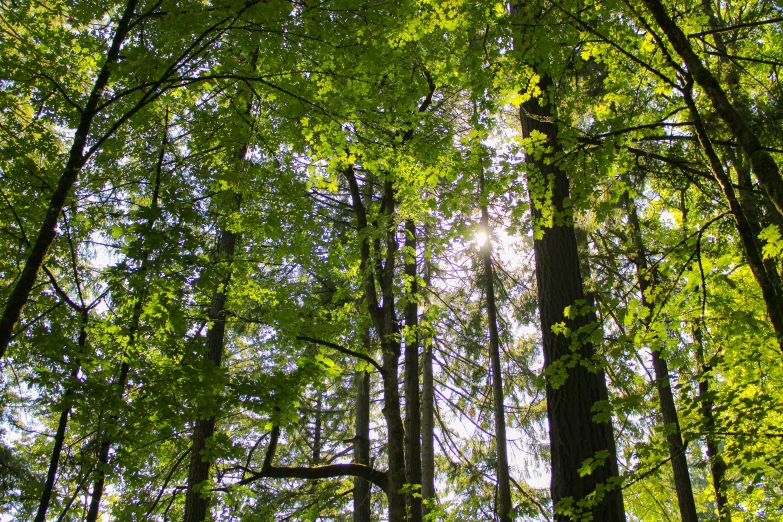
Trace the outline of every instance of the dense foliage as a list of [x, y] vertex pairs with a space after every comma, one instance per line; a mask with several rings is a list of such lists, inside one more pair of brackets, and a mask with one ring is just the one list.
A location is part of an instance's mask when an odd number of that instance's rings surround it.
[[0, 300], [4, 309], [0, 327], [0, 510], [17, 520], [502, 520], [780, 520], [783, 516], [783, 177], [782, 9], [776, 2], [635, 0], [401, 1], [353, 0], [103, 0], [99, 2], [0, 0]]

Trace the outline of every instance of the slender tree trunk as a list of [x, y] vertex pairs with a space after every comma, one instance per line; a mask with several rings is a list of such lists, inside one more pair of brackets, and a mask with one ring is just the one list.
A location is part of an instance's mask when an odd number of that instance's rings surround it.
[[[39, 502], [38, 510], [35, 518], [35, 522], [44, 522], [54, 490], [54, 486], [56, 479], [67, 427], [68, 419], [72, 409], [71, 400], [75, 392], [73, 388], [67, 388], [63, 397], [63, 410], [60, 415], [49, 464], [48, 469], [47, 476]], [[85, 307], [81, 312], [82, 325], [81, 326], [78, 344], [81, 351], [86, 346], [87, 332], [86, 328], [88, 317], [88, 312]], [[78, 362], [72, 360], [73, 366], [69, 378], [71, 382], [75, 381], [78, 376], [80, 366]]]
[[[609, 489], [593, 510], [594, 519], [606, 522], [626, 521], [621, 492], [610, 482], [617, 477], [616, 451], [611, 421], [593, 422], [593, 408], [596, 403], [607, 404], [608, 398], [605, 376], [595, 356], [593, 345], [584, 333], [595, 327], [596, 319], [593, 311], [565, 315], [566, 308], [577, 307], [585, 298], [571, 208], [568, 177], [548, 153], [538, 160], [531, 154], [526, 154], [525, 161], [535, 233], [534, 244], [537, 284], [544, 353], [544, 363], [547, 379], [546, 389], [552, 469], [551, 495], [556, 507], [564, 499], [583, 500], [596, 490], [597, 485], [609, 485]], [[555, 152], [561, 150], [557, 140], [556, 114], [552, 104], [554, 85], [550, 77], [542, 74], [539, 83], [543, 100], [534, 98], [521, 105], [520, 116], [524, 136], [528, 137], [537, 131], [547, 138], [544, 148]], [[586, 460], [604, 456], [595, 463], [592, 473], [583, 476], [578, 472]], [[571, 335], [553, 332], [553, 327], [564, 323]], [[542, 209], [551, 204], [552, 220], [546, 220]], [[521, 49], [522, 29], [515, 36], [515, 47]], [[556, 512], [555, 521], [566, 521], [567, 517]], [[513, 8], [515, 15], [521, 15], [521, 6], [517, 3]]]
[[[216, 419], [213, 413], [209, 418], [198, 418], [195, 423], [192, 439], [193, 443], [187, 483], [185, 514], [184, 518], [185, 522], [203, 522], [207, 515], [209, 500], [204, 484], [209, 478], [209, 472], [212, 462], [201, 454], [206, 446], [206, 441], [213, 436]], [[224, 347], [226, 291], [230, 280], [231, 270], [230, 265], [218, 285], [213, 296], [209, 312], [209, 319], [211, 326], [207, 334], [205, 360], [211, 362], [216, 368], [221, 366]], [[223, 230], [218, 243], [217, 258], [230, 262], [234, 254], [238, 237], [237, 233], [227, 230]]]
[[[106, 434], [100, 444], [98, 462], [96, 468], [90, 505], [87, 516], [85, 522], [96, 522], [100, 511], [100, 506], [105, 484], [106, 475], [112, 442], [111, 438]], [[122, 362], [121, 365], [119, 378], [117, 384], [120, 390], [120, 398], [124, 397], [124, 392], [129, 373], [130, 367], [127, 362]], [[129, 345], [133, 342], [135, 335], [135, 329], [133, 329], [129, 339]], [[141, 304], [139, 301], [136, 306], [139, 316], [141, 312]], [[114, 415], [110, 421], [112, 424], [117, 422], [118, 416]], [[138, 327], [138, 318], [134, 324]], [[134, 309], [134, 319], [136, 315], [136, 311]]]
[[706, 434], [706, 443], [708, 460], [716, 502], [720, 522], [731, 522], [731, 514], [730, 505], [725, 492], [726, 485], [725, 478], [727, 467], [720, 453], [718, 443], [715, 437], [714, 403], [711, 397], [709, 379], [712, 368], [705, 360], [703, 346], [703, 336], [700, 324], [696, 323], [693, 328], [693, 333], [697, 351], [697, 360], [699, 367], [699, 391], [700, 411], [703, 418]]
[[[405, 222], [406, 235], [405, 244], [405, 265], [404, 269], [410, 285], [405, 311], [405, 322], [408, 329], [405, 342], [405, 399], [406, 415], [405, 419], [407, 483], [414, 487], [421, 484], [422, 479], [421, 458], [421, 443], [420, 439], [421, 425], [419, 378], [418, 306], [417, 260], [416, 255], [417, 246], [416, 229], [415, 223], [411, 219]], [[409, 522], [421, 522], [422, 518], [421, 490], [412, 490], [407, 496]]]
[[762, 188], [779, 212], [783, 215], [783, 181], [777, 164], [769, 152], [765, 149], [740, 110], [732, 104], [719, 82], [706, 67], [694, 51], [687, 37], [671, 18], [660, 0], [643, 0], [644, 5], [653, 16], [675, 50], [685, 64], [689, 73], [711, 101], [718, 115], [730, 129], [747, 156]]
[[683, 95], [689, 109], [698, 138], [707, 157], [712, 171], [719, 183], [729, 204], [730, 209], [751, 270], [759, 285], [769, 318], [777, 339], [780, 350], [783, 351], [783, 297], [776, 272], [768, 273], [758, 243], [754, 237], [752, 225], [734, 190], [731, 180], [723, 168], [723, 164], [713, 147], [689, 90], [685, 89]]
[[[216, 256], [217, 270], [221, 263], [225, 263], [225, 271], [220, 277], [213, 295], [208, 316], [210, 327], [207, 334], [205, 360], [212, 363], [217, 368], [221, 367], [225, 341], [225, 306], [227, 298], [227, 293], [233, 270], [232, 266], [235, 251], [239, 238], [239, 233], [221, 225]], [[209, 473], [212, 462], [201, 454], [206, 446], [206, 441], [214, 435], [216, 419], [214, 414], [208, 418], [198, 417], [194, 424], [192, 449], [187, 482], [186, 499], [184, 518], [185, 522], [204, 522], [209, 508], [209, 496], [203, 492], [203, 485], [209, 478]], [[233, 156], [235, 167], [241, 171], [245, 166], [249, 146], [250, 134], [237, 143]], [[227, 191], [224, 195], [229, 198], [228, 208], [237, 212], [241, 209], [241, 194], [237, 191]], [[259, 55], [259, 49], [255, 49], [250, 57], [249, 68], [255, 71]], [[249, 101], [242, 116], [249, 116], [252, 110]], [[244, 84], [237, 90], [240, 94], [248, 88]], [[253, 119], [247, 117], [246, 121]]]
[[[658, 348], [652, 348], [652, 357], [660, 408], [668, 444], [680, 514], [682, 522], [698, 522], [698, 517], [690, 477], [687, 460], [686, 447], [682, 439], [677, 411], [672, 391], [668, 365]], [[651, 274], [648, 270], [647, 255], [641, 235], [641, 229], [636, 206], [633, 200], [626, 195], [627, 211], [634, 251], [634, 258], [642, 305], [648, 309], [652, 308], [648, 300]]]
[[[481, 225], [486, 236], [485, 242], [481, 247], [484, 289], [486, 296], [487, 320], [489, 333], [492, 385], [494, 404], [496, 464], [498, 490], [497, 517], [502, 522], [511, 522], [512, 501], [511, 496], [507, 447], [504, 403], [497, 310], [494, 288], [494, 273], [492, 262], [491, 229], [489, 225], [489, 217], [487, 205], [481, 204]], [[486, 196], [484, 186], [484, 174], [483, 169], [480, 173], [479, 189], [482, 200]]]
[[[104, 429], [98, 436], [99, 446], [99, 453], [89, 510], [85, 522], [96, 522], [100, 511], [100, 506], [105, 485], [106, 474], [111, 448], [113, 442], [108, 429]], [[152, 231], [158, 215], [161, 180], [166, 147], [168, 143], [168, 120], [164, 129], [164, 134], [158, 155], [151, 205], [153, 212], [146, 225], [147, 230]], [[134, 346], [140, 322], [144, 301], [143, 297], [145, 290], [139, 288], [133, 310], [128, 335], [128, 348]], [[129, 357], [124, 357], [121, 363], [119, 377], [116, 383], [118, 399], [122, 402], [130, 372]], [[149, 267], [149, 250], [144, 247], [138, 275], [145, 277]], [[109, 424], [117, 424], [119, 417], [119, 412], [110, 415]]]
[[399, 346], [392, 342], [387, 342], [384, 349], [383, 367], [385, 375], [383, 380], [384, 400], [383, 414], [386, 422], [388, 435], [387, 448], [389, 465], [388, 476], [387, 494], [389, 502], [389, 522], [402, 522], [406, 520], [406, 499], [404, 494], [399, 492], [403, 489], [406, 479], [406, 472], [404, 448], [404, 439], [405, 435], [400, 408], [399, 383], [398, 374]]
[[315, 466], [319, 465], [321, 461], [322, 439], [322, 401], [323, 393], [319, 390], [314, 418], [314, 433], [313, 440], [312, 461], [312, 465]]
[[89, 97], [81, 112], [79, 123], [75, 131], [69, 155], [56, 188], [49, 202], [49, 206], [40, 229], [21, 274], [9, 297], [0, 321], [0, 360], [4, 355], [13, 335], [13, 329], [20, 317], [49, 249], [55, 238], [57, 223], [69, 195], [85, 162], [85, 149], [92, 124], [98, 112], [98, 107], [110, 78], [111, 69], [118, 60], [121, 47], [128, 34], [137, 4], [137, 0], [128, 0], [117, 26], [105, 61], [96, 79]]
[[[435, 494], [434, 435], [434, 390], [432, 340], [429, 332], [424, 338], [423, 343], [424, 353], [423, 353], [421, 422], [422, 442], [421, 452], [422, 464], [422, 500], [435, 502]], [[425, 258], [424, 279], [426, 289], [425, 296], [426, 301], [429, 306], [429, 290], [431, 283], [431, 268], [429, 263]], [[427, 515], [431, 510], [424, 504], [423, 509], [423, 515]], [[425, 316], [429, 310], [428, 306]]]
[[[356, 434], [354, 440], [354, 461], [359, 464], [370, 465], [370, 374], [366, 372], [357, 372], [355, 378], [356, 383], [355, 424]], [[353, 522], [371, 522], [371, 483], [362, 478], [354, 477], [353, 503], [354, 507]], [[365, 332], [365, 346], [369, 347], [369, 332]]]
[[[362, 200], [362, 194], [352, 167], [343, 171], [348, 183], [357, 224], [358, 233], [362, 236], [360, 242], [360, 270], [364, 280], [365, 294], [368, 310], [380, 340], [382, 356], [381, 373], [383, 388], [383, 413], [387, 428], [387, 443], [388, 465], [386, 492], [389, 504], [389, 522], [403, 522], [406, 518], [406, 498], [404, 493], [400, 493], [406, 481], [405, 432], [401, 415], [399, 387], [399, 360], [401, 353], [395, 308], [395, 263], [398, 247], [395, 234], [394, 220], [395, 216], [394, 189], [391, 181], [383, 181], [381, 205], [382, 215], [388, 222], [385, 234], [385, 253], [383, 262], [379, 258], [381, 254], [381, 239], [374, 240], [375, 258], [373, 257], [369, 239], [366, 234], [368, 227], [367, 211]], [[381, 303], [376, 278], [379, 284]]]

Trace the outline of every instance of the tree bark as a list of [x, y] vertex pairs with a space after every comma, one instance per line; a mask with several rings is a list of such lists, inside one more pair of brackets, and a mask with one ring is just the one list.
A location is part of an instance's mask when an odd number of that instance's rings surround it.
[[714, 434], [715, 429], [714, 404], [711, 398], [709, 380], [712, 367], [705, 361], [703, 347], [703, 336], [701, 327], [698, 323], [692, 328], [697, 351], [697, 361], [699, 365], [699, 390], [700, 412], [704, 420], [707, 455], [718, 512], [719, 522], [731, 522], [731, 507], [725, 492], [726, 485], [725, 476], [727, 469], [726, 464], [720, 453], [718, 443]]
[[316, 406], [316, 410], [314, 416], [314, 433], [313, 440], [312, 461], [312, 465], [315, 466], [319, 465], [321, 460], [322, 440], [322, 399], [323, 395], [322, 391], [319, 391]]
[[0, 321], [0, 360], [4, 355], [13, 335], [13, 329], [19, 319], [49, 250], [56, 236], [57, 224], [67, 199], [85, 162], [84, 152], [92, 124], [98, 112], [98, 107], [110, 77], [112, 67], [118, 60], [121, 47], [128, 34], [137, 4], [137, 0], [129, 0], [118, 23], [104, 64], [98, 74], [86, 104], [82, 110], [66, 163], [51, 199], [45, 217], [21, 274], [9, 297]]
[[[405, 308], [405, 322], [407, 329], [405, 344], [405, 375], [404, 379], [406, 416], [405, 417], [407, 482], [411, 487], [420, 486], [422, 481], [421, 446], [421, 421], [419, 379], [418, 305], [417, 263], [416, 258], [417, 243], [415, 222], [407, 220], [405, 224], [405, 263], [404, 270], [410, 285]], [[407, 495], [409, 522], [422, 522], [422, 512], [421, 491], [413, 488]]]
[[[422, 444], [421, 448], [422, 470], [422, 501], [435, 502], [434, 432], [434, 390], [432, 341], [431, 334], [427, 334], [423, 342], [424, 353], [423, 353], [421, 421]], [[425, 258], [424, 279], [426, 289], [425, 296], [427, 304], [429, 304], [429, 290], [431, 283], [431, 268], [429, 263]], [[423, 508], [423, 515], [427, 515], [431, 510], [424, 503]], [[425, 313], [429, 311], [429, 307]]]
[[[99, 444], [99, 456], [96, 468], [90, 505], [85, 522], [96, 522], [100, 511], [100, 505], [105, 485], [106, 473], [112, 441], [107, 429], [103, 433], [99, 433], [97, 440]], [[155, 176], [155, 182], [152, 196], [151, 207], [153, 211], [146, 224], [147, 231], [152, 231], [159, 212], [159, 199], [165, 149], [168, 143], [168, 122], [166, 122], [163, 137], [158, 155]], [[129, 348], [134, 345], [140, 322], [144, 301], [142, 297], [144, 293], [144, 289], [139, 289], [136, 301], [133, 309], [127, 344]], [[125, 394], [125, 390], [130, 372], [129, 357], [124, 357], [121, 363], [119, 377], [116, 384], [118, 397], [121, 401]], [[144, 278], [149, 268], [149, 249], [144, 248], [140, 267], [138, 273]], [[120, 413], [116, 412], [110, 416], [109, 423], [116, 424]]]
[[[556, 510], [566, 505], [565, 499], [571, 499], [576, 507], [601, 485], [603, 494], [591, 510], [595, 519], [607, 522], [625, 521], [623, 500], [617, 484], [609, 480], [617, 478], [616, 451], [611, 421], [593, 421], [593, 407], [598, 403], [608, 403], [608, 394], [604, 373], [596, 359], [592, 343], [586, 337], [595, 327], [596, 320], [594, 310], [578, 311], [585, 298], [570, 202], [569, 178], [551, 157], [561, 150], [557, 140], [556, 115], [549, 97], [553, 95], [554, 85], [550, 76], [542, 75], [539, 82], [543, 100], [534, 98], [522, 104], [520, 114], [524, 138], [538, 131], [546, 138], [545, 148], [554, 151], [537, 159], [531, 154], [526, 154], [527, 181], [533, 215], [535, 232], [534, 245], [538, 297], [543, 341], [544, 365], [547, 376], [546, 390], [552, 467], [551, 491]], [[592, 473], [581, 476], [578, 470], [589, 460], [601, 456], [606, 457], [593, 462]], [[551, 205], [552, 221], [544, 221], [543, 205]], [[569, 335], [553, 332], [553, 326], [566, 325]], [[568, 521], [568, 514], [556, 512], [555, 521]], [[519, 45], [520, 33], [515, 37], [515, 46]], [[569, 306], [572, 311], [567, 317], [565, 311]], [[547, 193], [551, 193], [551, 201], [546, 201]]]
[[[359, 464], [369, 466], [370, 462], [370, 374], [366, 372], [357, 372], [355, 376], [356, 386], [355, 418], [354, 461]], [[371, 522], [371, 484], [364, 478], [356, 477], [354, 481], [353, 500], [354, 511], [353, 516], [353, 522]], [[365, 333], [365, 346], [369, 348], [369, 332]]]
[[[384, 181], [382, 187], [381, 214], [386, 223], [385, 238], [385, 255], [381, 256], [381, 239], [374, 240], [375, 256], [373, 257], [368, 234], [368, 220], [360, 189], [353, 169], [349, 167], [343, 171], [348, 183], [360, 241], [360, 271], [364, 280], [365, 298], [372, 321], [380, 340], [382, 356], [383, 413], [387, 428], [387, 444], [388, 466], [386, 492], [389, 504], [389, 522], [404, 522], [406, 518], [406, 497], [402, 490], [406, 481], [405, 432], [401, 416], [398, 367], [401, 353], [395, 308], [394, 287], [395, 263], [398, 247], [396, 239], [394, 189], [391, 181]], [[380, 301], [376, 278], [380, 287]]]
[[496, 455], [497, 491], [497, 517], [502, 522], [512, 522], [512, 502], [510, 486], [505, 416], [498, 324], [498, 318], [494, 287], [494, 273], [492, 262], [491, 229], [489, 225], [489, 217], [487, 205], [482, 201], [486, 196], [485, 191], [484, 173], [482, 169], [479, 180], [479, 192], [482, 199], [481, 210], [481, 226], [486, 236], [485, 242], [481, 247], [481, 254], [483, 269], [483, 281], [486, 298], [487, 320], [489, 335], [492, 385], [494, 404], [495, 443]]
[[[209, 418], [198, 418], [195, 423], [192, 438], [193, 442], [187, 484], [184, 522], [202, 522], [206, 519], [209, 503], [208, 495], [204, 494], [201, 487], [209, 478], [209, 471], [212, 463], [210, 459], [202, 454], [206, 446], [206, 441], [213, 436], [216, 419], [213, 413]], [[225, 327], [225, 314], [226, 292], [231, 276], [231, 270], [230, 265], [218, 284], [212, 299], [209, 314], [210, 327], [207, 334], [205, 360], [210, 362], [216, 367], [221, 367], [224, 347]], [[218, 259], [230, 262], [234, 254], [238, 237], [238, 233], [223, 229], [218, 244], [217, 255]]]
[[[46, 516], [53, 493], [66, 432], [68, 419], [72, 409], [71, 403], [71, 399], [75, 393], [74, 388], [67, 388], [63, 397], [63, 406], [64, 408], [59, 417], [57, 430], [54, 439], [54, 443], [47, 472], [47, 476], [41, 496], [39, 500], [39, 505], [35, 519], [35, 522], [45, 522]], [[86, 328], [88, 317], [88, 312], [86, 308], [81, 309], [82, 324], [78, 341], [78, 345], [81, 351], [86, 346], [87, 332]], [[71, 382], [75, 381], [78, 376], [80, 365], [77, 361], [72, 361], [73, 365], [69, 378]]]
[[779, 348], [783, 353], [783, 300], [776, 270], [771, 275], [767, 270], [759, 246], [753, 233], [753, 226], [737, 196], [730, 178], [723, 168], [723, 164], [713, 147], [689, 89], [684, 89], [684, 98], [689, 108], [697, 136], [708, 160], [713, 174], [718, 181], [729, 204], [730, 212], [734, 218], [737, 230], [752, 272], [759, 285], [769, 318], [778, 342]]
[[[682, 522], [698, 522], [698, 518], [687, 461], [686, 446], [682, 439], [677, 411], [672, 391], [668, 365], [659, 348], [652, 348], [652, 357], [660, 409], [669, 450], [680, 514]], [[652, 311], [652, 307], [648, 301], [651, 274], [648, 269], [647, 254], [642, 240], [641, 229], [636, 206], [633, 200], [626, 195], [627, 212], [634, 252], [633, 262], [636, 266], [637, 279], [639, 285], [642, 306]]]
[[693, 78], [709, 98], [719, 116], [728, 126], [749, 159], [762, 189], [767, 195], [779, 213], [783, 214], [783, 181], [777, 164], [771, 155], [763, 146], [744, 116], [731, 102], [718, 81], [706, 67], [694, 51], [687, 37], [671, 18], [660, 0], [642, 0], [645, 5], [667, 37], [673, 48], [682, 59]]

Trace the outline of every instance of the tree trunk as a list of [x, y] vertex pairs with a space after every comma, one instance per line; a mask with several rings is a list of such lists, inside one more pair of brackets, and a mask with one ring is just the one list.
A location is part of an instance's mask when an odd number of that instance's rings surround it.
[[322, 402], [323, 392], [319, 390], [314, 418], [314, 430], [312, 456], [312, 465], [315, 466], [319, 465], [321, 460], [322, 440]]
[[721, 186], [727, 200], [751, 270], [760, 287], [770, 321], [777, 339], [780, 350], [783, 351], [783, 300], [776, 270], [771, 274], [767, 271], [759, 246], [753, 233], [753, 226], [748, 218], [746, 209], [742, 207], [737, 197], [731, 180], [723, 168], [723, 164], [713, 147], [689, 90], [684, 89], [684, 99], [689, 108], [697, 136], [708, 159], [712, 171]]
[[[95, 477], [89, 510], [85, 522], [96, 522], [100, 511], [100, 505], [104, 491], [106, 475], [111, 447], [113, 442], [106, 428], [103, 433], [99, 433], [97, 440], [99, 441], [99, 457], [95, 472]], [[168, 143], [168, 118], [158, 155], [155, 176], [155, 183], [152, 196], [151, 207], [153, 211], [146, 225], [147, 231], [152, 231], [158, 215], [161, 180], [165, 150]], [[134, 306], [128, 334], [128, 349], [134, 345], [140, 322], [144, 301], [142, 297], [144, 290], [139, 288], [136, 302]], [[116, 384], [118, 396], [121, 402], [124, 395], [130, 371], [129, 358], [123, 358], [120, 367], [120, 373]], [[149, 249], [144, 248], [141, 264], [138, 273], [144, 278], [149, 268]], [[119, 413], [117, 412], [110, 416], [109, 424], [116, 424], [119, 418]]]
[[[202, 454], [206, 446], [206, 441], [213, 436], [215, 427], [215, 418], [214, 413], [208, 418], [198, 418], [195, 423], [192, 439], [192, 447], [187, 484], [184, 522], [203, 522], [207, 515], [209, 500], [203, 486], [208, 479], [211, 461]], [[218, 284], [213, 296], [209, 312], [209, 319], [211, 326], [208, 331], [206, 344], [207, 348], [204, 358], [218, 368], [221, 366], [224, 347], [225, 327], [225, 313], [226, 293], [232, 271], [229, 265], [226, 273]], [[238, 238], [238, 234], [224, 229], [218, 242], [217, 259], [230, 262], [233, 256]]]
[[[530, 154], [526, 154], [527, 181], [533, 215], [535, 232], [534, 245], [537, 285], [544, 354], [544, 365], [547, 377], [546, 391], [552, 466], [551, 491], [556, 508], [565, 506], [564, 500], [569, 498], [576, 503], [585, 499], [600, 485], [606, 486], [605, 492], [591, 510], [596, 520], [615, 522], [626, 521], [621, 493], [611, 480], [617, 477], [616, 451], [611, 421], [593, 421], [593, 407], [598, 403], [607, 404], [608, 394], [604, 373], [596, 359], [593, 346], [587, 336], [594, 330], [596, 321], [594, 311], [578, 311], [585, 299], [576, 239], [570, 205], [569, 181], [565, 172], [546, 155], [537, 160]], [[533, 99], [521, 104], [520, 117], [524, 136], [529, 137], [535, 131], [546, 137], [545, 147], [554, 153], [558, 151], [556, 115], [551, 102], [554, 86], [551, 77], [542, 74], [539, 83], [543, 100]], [[579, 469], [587, 462], [593, 462], [591, 474], [580, 475]], [[544, 205], [551, 205], [553, 219], [547, 222], [542, 211]], [[568, 334], [554, 332], [552, 328], [565, 323]], [[555, 521], [568, 521], [568, 515], [556, 511]], [[564, 311], [570, 307], [572, 311], [567, 318]]]
[[720, 453], [717, 441], [714, 434], [715, 428], [715, 421], [713, 412], [714, 404], [710, 396], [710, 387], [709, 383], [710, 373], [712, 369], [709, 364], [705, 361], [703, 349], [703, 337], [701, 327], [698, 323], [692, 328], [697, 351], [697, 361], [699, 365], [699, 391], [700, 411], [703, 417], [706, 435], [707, 454], [720, 522], [731, 522], [731, 516], [730, 505], [725, 492], [726, 483], [725, 478], [727, 467]]
[[[104, 490], [106, 474], [112, 442], [111, 438], [106, 434], [100, 444], [98, 462], [96, 467], [90, 506], [85, 521], [88, 522], [96, 522], [99, 514], [101, 501]], [[120, 399], [123, 396], [129, 373], [130, 367], [127, 362], [122, 362], [121, 365], [119, 378], [117, 383], [120, 391]], [[134, 341], [135, 334], [134, 330], [129, 337], [129, 344]], [[119, 417], [115, 415], [110, 422], [115, 424]], [[140, 315], [141, 310], [140, 301], [137, 306]], [[135, 323], [138, 327], [138, 318]], [[136, 313], [134, 309], [134, 318]]]
[[[492, 371], [491, 375], [494, 405], [497, 488], [497, 517], [502, 522], [511, 522], [512, 501], [511, 497], [508, 461], [503, 387], [501, 366], [497, 308], [495, 299], [494, 284], [494, 272], [492, 264], [491, 229], [489, 225], [489, 217], [487, 205], [481, 204], [481, 225], [486, 237], [485, 243], [481, 247], [481, 254], [484, 274], [483, 280], [486, 297], [487, 317], [489, 336], [491, 367]], [[484, 174], [483, 169], [480, 173], [479, 184], [480, 196], [483, 200], [486, 196], [484, 189]]]
[[[420, 439], [421, 425], [419, 379], [418, 306], [418, 293], [416, 251], [417, 247], [416, 230], [415, 223], [411, 220], [407, 220], [405, 224], [406, 235], [404, 252], [405, 260], [405, 274], [409, 280], [410, 288], [405, 309], [405, 322], [407, 329], [405, 340], [405, 402], [406, 414], [405, 418], [407, 483], [413, 487], [421, 485], [422, 478], [421, 461], [421, 443]], [[409, 522], [421, 522], [422, 518], [421, 490], [413, 489], [407, 495], [408, 512]]]
[[0, 359], [3, 358], [13, 335], [13, 329], [20, 317], [49, 249], [55, 238], [57, 223], [69, 195], [85, 162], [84, 150], [86, 146], [91, 126], [98, 111], [98, 107], [109, 80], [112, 66], [117, 62], [121, 47], [130, 29], [132, 19], [138, 0], [129, 0], [114, 32], [114, 36], [103, 66], [98, 74], [87, 102], [81, 112], [79, 123], [76, 129], [66, 164], [50, 201], [49, 206], [40, 229], [21, 274], [7, 301], [0, 323]]
[[[72, 388], [67, 388], [63, 397], [63, 410], [60, 415], [58, 422], [58, 427], [54, 439], [54, 443], [48, 468], [47, 477], [39, 502], [38, 510], [35, 518], [35, 522], [44, 522], [54, 490], [54, 484], [56, 480], [58, 469], [66, 432], [68, 420], [72, 407], [70, 402], [75, 392]], [[81, 350], [86, 346], [87, 332], [86, 328], [88, 317], [88, 312], [85, 307], [81, 312], [82, 325], [81, 326], [78, 344]], [[78, 376], [80, 365], [77, 361], [72, 361], [73, 367], [69, 377], [71, 382], [75, 381]]]
[[[434, 390], [432, 341], [431, 334], [427, 334], [423, 342], [424, 351], [423, 355], [421, 421], [422, 444], [421, 449], [422, 471], [422, 501], [435, 502], [434, 432]], [[428, 292], [431, 284], [431, 268], [429, 263], [425, 258], [424, 278], [425, 286]], [[423, 515], [427, 515], [430, 511], [426, 504], [423, 507]], [[426, 302], [429, 303], [429, 293], [425, 293]]]
[[[389, 504], [389, 522], [404, 522], [406, 518], [406, 498], [404, 493], [400, 493], [406, 481], [405, 444], [405, 432], [401, 416], [398, 367], [401, 353], [395, 308], [394, 284], [395, 272], [395, 263], [398, 247], [395, 235], [396, 229], [394, 222], [395, 212], [393, 183], [387, 180], [383, 182], [381, 206], [383, 216], [388, 222], [385, 234], [385, 251], [384, 260], [376, 259], [381, 256], [381, 239], [374, 241], [375, 259], [366, 233], [368, 228], [367, 212], [363, 202], [361, 192], [353, 169], [349, 167], [343, 171], [348, 182], [360, 240], [360, 271], [364, 279], [365, 295], [368, 311], [380, 340], [382, 356], [383, 413], [387, 428], [387, 442], [388, 464], [386, 491]], [[382, 303], [380, 301], [376, 278], [379, 284]]]
[[783, 214], [783, 181], [777, 164], [771, 155], [762, 145], [758, 137], [739, 110], [730, 101], [720, 84], [695, 53], [687, 37], [671, 18], [660, 0], [643, 0], [644, 4], [653, 16], [675, 50], [685, 64], [689, 73], [711, 101], [717, 113], [730, 129], [750, 161], [762, 189], [773, 203], [779, 213]]
[[403, 489], [406, 479], [406, 470], [404, 448], [404, 439], [405, 435], [400, 408], [399, 383], [398, 375], [399, 345], [393, 342], [387, 342], [384, 348], [383, 364], [384, 374], [383, 383], [384, 399], [383, 414], [386, 422], [388, 435], [387, 448], [389, 463], [387, 493], [389, 504], [389, 522], [404, 522], [406, 518], [406, 499], [404, 494], [399, 492]]
[[[370, 465], [370, 374], [366, 372], [357, 372], [355, 378], [356, 383], [355, 424], [356, 433], [354, 440], [354, 461], [359, 464]], [[353, 516], [353, 522], [371, 522], [371, 483], [362, 478], [354, 477], [353, 503], [354, 509]], [[365, 336], [365, 346], [369, 348], [369, 331]]]
[[[686, 447], [682, 439], [677, 411], [672, 391], [668, 365], [661, 353], [659, 348], [652, 348], [652, 357], [661, 414], [669, 450], [680, 514], [682, 522], [698, 522], [698, 517], [689, 472], [687, 460]], [[648, 301], [651, 274], [648, 270], [647, 255], [641, 235], [641, 229], [636, 206], [633, 200], [626, 195], [628, 218], [634, 251], [634, 258], [642, 305], [652, 311], [652, 307]]]

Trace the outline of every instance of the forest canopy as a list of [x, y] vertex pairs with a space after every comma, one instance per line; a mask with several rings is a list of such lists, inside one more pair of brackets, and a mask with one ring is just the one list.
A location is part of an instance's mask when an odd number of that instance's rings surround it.
[[102, 0], [0, 0], [0, 520], [451, 521], [772, 521], [783, 519], [783, 86], [783, 7], [771, 1], [571, 0]]

